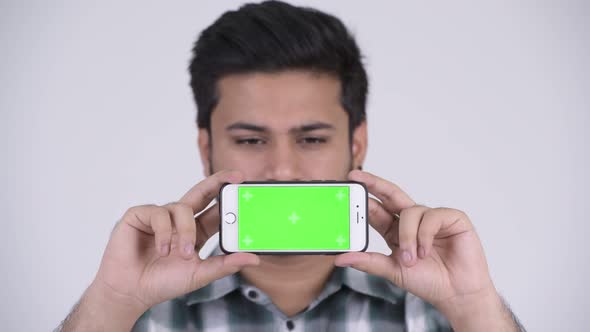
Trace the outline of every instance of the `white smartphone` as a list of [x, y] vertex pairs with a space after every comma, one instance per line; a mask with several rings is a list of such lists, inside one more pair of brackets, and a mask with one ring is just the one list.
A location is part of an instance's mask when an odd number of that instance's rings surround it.
[[364, 184], [356, 182], [324, 181], [308, 181], [304, 182], [246, 182], [238, 184], [226, 184], [221, 188], [218, 200], [221, 218], [220, 229], [220, 247], [225, 253], [248, 252], [263, 254], [334, 254], [348, 252], [365, 251], [368, 245], [368, 225], [367, 218], [368, 194]]

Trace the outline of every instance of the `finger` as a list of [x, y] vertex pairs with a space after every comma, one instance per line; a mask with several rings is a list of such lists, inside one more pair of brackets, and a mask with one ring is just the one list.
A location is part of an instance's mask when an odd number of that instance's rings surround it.
[[433, 243], [435, 235], [439, 232], [442, 224], [440, 218], [437, 218], [437, 209], [429, 209], [424, 215], [418, 233], [418, 241], [419, 245], [418, 252], [420, 258], [424, 258], [428, 256], [432, 248]]
[[368, 191], [374, 195], [383, 202], [384, 207], [392, 214], [395, 213], [399, 214], [401, 210], [415, 205], [415, 202], [407, 194], [394, 184], [370, 173], [357, 170], [352, 170], [348, 176], [350, 180], [361, 182], [367, 186]]
[[467, 216], [464, 212], [455, 209], [445, 208], [435, 208], [427, 211], [422, 218], [418, 235], [419, 248], [423, 248], [423, 258], [429, 255], [432, 249], [435, 238], [446, 238], [463, 233], [472, 229], [472, 225]]
[[162, 207], [154, 205], [144, 205], [130, 208], [124, 215], [123, 219], [133, 227], [145, 233], [154, 235], [155, 245], [160, 255], [167, 256], [170, 251], [172, 232], [172, 221], [168, 210]]
[[385, 210], [381, 203], [374, 199], [370, 197], [368, 207], [369, 219], [369, 224], [383, 237], [390, 247], [399, 245], [398, 236], [398, 232], [399, 226], [398, 219], [394, 218], [392, 214]]
[[191, 188], [179, 201], [188, 205], [193, 209], [193, 215], [199, 212], [207, 206], [219, 193], [221, 186], [225, 183], [239, 183], [243, 181], [243, 177], [242, 173], [238, 171], [225, 170], [216, 173], [206, 178]]
[[370, 252], [353, 252], [339, 255], [335, 258], [334, 265], [344, 267], [349, 266], [358, 270], [390, 280], [390, 281], [403, 288], [403, 280], [401, 272], [401, 266], [392, 257], [384, 255], [380, 253]]
[[219, 231], [220, 219], [219, 212], [219, 208], [217, 204], [214, 204], [194, 219], [197, 229], [197, 237], [196, 246], [197, 250], [200, 250], [206, 242], [208, 240], [216, 233]]
[[193, 289], [197, 289], [205, 286], [214, 281], [235, 273], [248, 266], [256, 266], [260, 264], [260, 260], [257, 255], [249, 253], [234, 253], [236, 254], [212, 256], [202, 261], [194, 279]]
[[172, 217], [173, 223], [176, 229], [178, 237], [178, 248], [184, 258], [190, 259], [193, 255], [195, 251], [195, 245], [197, 233], [196, 226], [194, 219], [194, 214], [191, 207], [183, 203], [176, 202], [165, 205], [164, 207], [168, 209]]
[[415, 206], [402, 210], [400, 214], [399, 229], [399, 245], [400, 249], [399, 253], [401, 261], [407, 267], [413, 266], [417, 261], [417, 241], [418, 231], [423, 215], [429, 208], [424, 206], [416, 205]]

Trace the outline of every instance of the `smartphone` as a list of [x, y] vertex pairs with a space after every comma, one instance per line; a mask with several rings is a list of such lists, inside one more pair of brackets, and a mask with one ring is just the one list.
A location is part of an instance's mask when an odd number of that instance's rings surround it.
[[218, 199], [221, 219], [220, 226], [220, 247], [225, 253], [246, 252], [261, 254], [332, 254], [348, 252], [365, 251], [368, 245], [368, 194], [364, 184], [356, 182], [325, 181], [277, 182], [245, 182], [238, 184], [226, 184], [222, 186]]

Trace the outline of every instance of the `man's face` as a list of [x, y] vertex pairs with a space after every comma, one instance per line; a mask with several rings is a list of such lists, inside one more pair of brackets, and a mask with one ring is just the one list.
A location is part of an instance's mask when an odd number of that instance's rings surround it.
[[332, 76], [303, 71], [285, 71], [277, 73], [253, 73], [226, 76], [218, 82], [219, 101], [211, 116], [211, 135], [204, 129], [199, 129], [199, 146], [205, 173], [209, 175], [223, 169], [233, 169], [242, 171], [248, 180], [268, 181], [345, 179], [348, 171], [361, 165], [366, 151], [367, 137], [365, 123], [355, 129], [351, 145], [349, 138], [349, 119], [340, 102], [340, 81]]

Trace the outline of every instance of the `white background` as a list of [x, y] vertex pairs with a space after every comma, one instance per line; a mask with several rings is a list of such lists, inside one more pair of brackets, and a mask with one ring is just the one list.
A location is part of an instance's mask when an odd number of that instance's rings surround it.
[[[370, 147], [365, 169], [396, 182], [421, 204], [459, 208], [469, 214], [483, 240], [495, 284], [530, 331], [583, 331], [590, 323], [588, 292], [590, 252], [587, 248], [589, 180], [588, 126], [590, 115], [590, 6], [588, 1], [383, 1], [379, 2], [297, 1], [338, 15], [355, 34], [365, 56], [371, 84], [368, 108]], [[160, 1], [40, 2], [0, 1], [0, 193], [1, 221], [0, 326], [3, 331], [39, 331], [52, 329], [62, 320], [93, 278], [113, 225], [129, 206], [147, 203], [163, 204], [176, 200], [203, 176], [196, 148], [195, 108], [188, 84], [187, 68], [192, 44], [200, 31], [226, 10], [238, 8], [239, 1]]]

